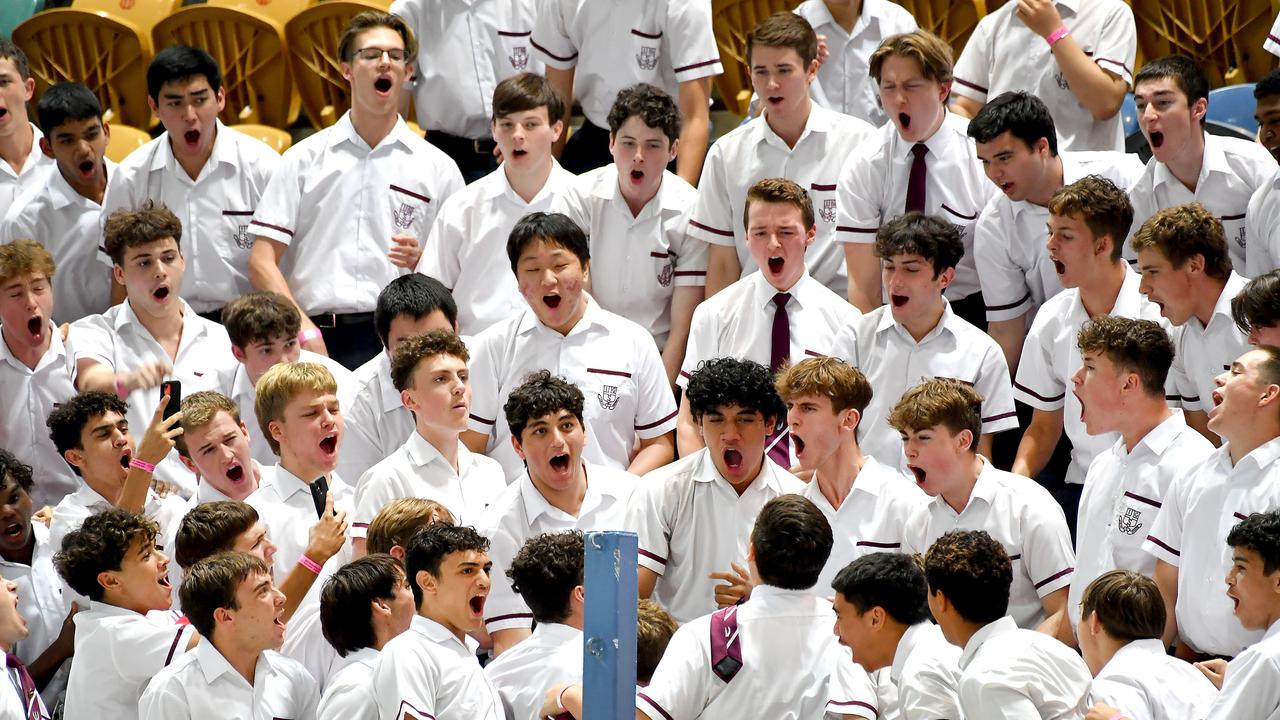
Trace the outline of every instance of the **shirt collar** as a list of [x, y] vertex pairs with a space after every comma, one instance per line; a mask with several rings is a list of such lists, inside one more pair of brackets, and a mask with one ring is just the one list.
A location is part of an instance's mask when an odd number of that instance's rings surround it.
[[951, 333], [950, 327], [954, 322], [955, 316], [947, 299], [942, 297], [944, 308], [937, 324], [917, 343], [907, 330], [894, 318], [889, 305], [884, 305], [881, 316], [877, 324], [876, 332], [879, 333], [896, 327], [903, 337], [916, 344], [923, 344], [944, 332]]
[[[1127, 262], [1122, 262], [1124, 269], [1124, 278], [1113, 307], [1108, 314], [1132, 318], [1141, 317], [1141, 307], [1145, 297], [1139, 290], [1141, 276], [1132, 269]], [[1084, 313], [1083, 303], [1080, 295], [1077, 291], [1075, 302]]]
[[371, 151], [394, 144], [399, 144], [408, 149], [407, 136], [412, 136], [402, 118], [397, 117], [396, 123], [388, 134], [375, 147], [370, 148], [365, 140], [358, 134], [351, 119], [351, 113], [349, 109], [331, 128], [331, 133], [328, 139], [328, 147], [332, 148], [346, 142], [364, 151]]
[[1018, 627], [1012, 617], [1006, 615], [991, 623], [987, 624], [974, 633], [964, 647], [958, 663], [959, 668], [963, 671], [970, 663], [983, 644], [994, 637], [1016, 631]]
[[[58, 327], [51, 322], [50, 344], [37, 364], [37, 369], [46, 365], [48, 361], [55, 361], [59, 358], [66, 357], [66, 347], [63, 341]], [[30, 372], [30, 368], [16, 358], [0, 334], [0, 362], [6, 362], [17, 368]]]
[[1132, 661], [1136, 663], [1144, 662], [1143, 658], [1157, 655], [1162, 656], [1166, 655], [1167, 651], [1160, 638], [1148, 638], [1131, 641], [1118, 649], [1098, 674], [1098, 678], [1104, 676], [1111, 667], [1120, 668], [1125, 661]]
[[[927, 139], [922, 141], [929, 149], [928, 157], [933, 160], [946, 157], [950, 149], [950, 144], [956, 140], [957, 130], [952, 126], [956, 123], [965, 123], [967, 128], [967, 120], [946, 110], [943, 121], [935, 132]], [[907, 141], [895, 130], [891, 133], [895, 143], [897, 157], [904, 159], [909, 163], [913, 160], [912, 148], [916, 143]], [[963, 127], [959, 131], [963, 135]]]
[[[234, 167], [237, 164], [233, 147], [234, 141], [228, 137], [228, 128], [220, 120], [215, 119], [215, 137], [213, 146], [205, 167], [225, 162]], [[171, 135], [167, 131], [159, 137], [157, 150], [152, 156], [149, 170], [154, 171], [173, 171], [180, 167], [174, 154], [170, 142]], [[189, 178], [183, 170], [179, 177]], [[203, 166], [197, 176], [205, 174]]]
[[[1242, 469], [1250, 469], [1241, 467], [1248, 463], [1255, 469], [1265, 468], [1273, 464], [1280, 456], [1280, 436], [1265, 443], [1249, 452], [1235, 464], [1232, 474]], [[1217, 451], [1222, 453], [1226, 463], [1230, 468], [1230, 456], [1228, 452], [1229, 443], [1225, 442]]]
[[[406, 445], [406, 451], [409, 459], [413, 466], [419, 468], [434, 463], [438, 463], [452, 472], [452, 468], [438, 449], [429, 442], [416, 430], [411, 433]], [[475, 461], [473, 455], [459, 439], [457, 443], [458, 475], [463, 476]]]
[[1075, 15], [1078, 14], [1078, 9], [1080, 0], [1056, 0], [1055, 3], [1059, 8], [1068, 10], [1071, 15]]
[[[968, 501], [965, 506], [958, 514], [962, 513], [972, 505], [974, 499], [980, 499], [990, 505], [994, 499], [999, 486], [995, 479], [995, 473], [999, 471], [983, 456], [979, 455], [983, 463], [981, 470], [970, 493]], [[950, 507], [941, 494], [931, 498], [931, 502], [943, 507]]]
[[[533, 526], [542, 515], [565, 518], [571, 517], [567, 513], [552, 505], [535, 486], [526, 470], [519, 478], [521, 497], [529, 526]], [[604, 474], [604, 469], [590, 464], [583, 461], [583, 469], [587, 484], [586, 490], [576, 519], [580, 518], [595, 509], [600, 503], [602, 493], [608, 490], [603, 479], [593, 482], [593, 478], [598, 478]]]
[[[583, 290], [582, 295], [587, 304], [583, 315], [564, 338], [586, 331], [594, 325], [599, 324], [603, 327], [607, 327], [607, 323], [603, 322], [602, 310], [588, 292]], [[520, 335], [526, 335], [531, 332], [541, 329], [549, 333], [559, 334], [558, 332], [544, 325], [533, 310], [526, 302], [526, 308], [520, 319], [516, 332]]]
[[[230, 664], [228, 660], [214, 646], [211, 638], [202, 638], [200, 642], [190, 651], [203, 676], [206, 683], [211, 685], [224, 674], [231, 674], [234, 678], [244, 682], [243, 678], [239, 674]], [[260, 654], [259, 664], [265, 661]]]
[[803, 308], [805, 304], [805, 298], [811, 293], [813, 280], [806, 269], [793, 285], [786, 291], [780, 291], [767, 281], [761, 271], [754, 271], [748, 276], [753, 283], [753, 288], [757, 307], [767, 311], [772, 312], [774, 306], [773, 298], [781, 292], [785, 292], [791, 295], [791, 302], [796, 303], [797, 308]]
[[890, 676], [896, 685], [902, 676], [902, 672], [906, 662], [920, 642], [929, 634], [936, 631], [932, 623], [925, 621], [908, 627], [903, 634], [897, 646], [890, 670]]
[[511, 186], [502, 165], [476, 183], [485, 183], [480, 187], [482, 198], [487, 199], [495, 199], [505, 196], [522, 205], [535, 205], [549, 194], [553, 193], [576, 177], [564, 169], [553, 157], [551, 170], [546, 181], [531, 202], [527, 203], [519, 196]]
[[563, 623], [538, 623], [533, 631], [532, 638], [540, 640], [544, 646], [558, 646], [581, 640], [583, 631]]
[[[664, 168], [662, 172], [663, 178], [656, 195], [643, 207], [637, 219], [651, 214], [655, 208], [659, 211], [686, 211], [688, 202], [669, 190], [670, 185], [679, 177]], [[619, 184], [616, 164], [610, 164], [600, 181], [593, 183], [591, 196], [610, 202], [625, 203]], [[630, 214], [629, 208], [625, 211]]]
[[411, 629], [416, 631], [438, 645], [447, 646], [460, 653], [465, 652], [473, 656], [479, 644], [469, 636], [464, 636], [464, 640], [460, 641], [451, 631], [437, 621], [416, 614], [411, 622]]
[[[1149, 432], [1135, 445], [1134, 452], [1145, 446], [1155, 457], [1161, 457], [1169, 446], [1174, 442], [1187, 427], [1182, 410], [1173, 408], [1172, 414]], [[1117, 440], [1123, 456], [1125, 443], [1123, 437]]]
[[[1217, 136], [1207, 133], [1203, 133], [1204, 145], [1200, 171], [1198, 176], [1197, 189], [1201, 186], [1199, 181], [1203, 181], [1210, 173], [1219, 172], [1230, 175], [1234, 173], [1226, 157], [1223, 145]], [[1153, 181], [1156, 186], [1174, 183], [1182, 184], [1173, 174], [1166, 164], [1152, 158], [1155, 165], [1153, 176]]]
[[[821, 107], [815, 103], [811, 103], [810, 113], [806, 121], [805, 127], [796, 143], [797, 149], [811, 133], [827, 133], [832, 129], [834, 122], [834, 112]], [[792, 153], [795, 148], [789, 148], [785, 141], [781, 139], [769, 125], [763, 112], [762, 115], [752, 122], [758, 123], [755, 127], [756, 143], [766, 143]]]
[[[721, 475], [714, 462], [709, 449], [705, 447], [697, 452], [701, 456], [695, 461], [699, 465], [692, 474], [692, 479], [696, 482], [718, 482], [729, 488], [734, 486]], [[781, 494], [782, 484], [776, 473], [785, 472], [766, 456], [762, 463], [761, 469], [744, 492], [750, 492], [759, 487], [771, 489], [777, 494]]]
[[282, 464], [276, 463], [274, 477], [261, 483], [259, 489], [270, 486], [274, 487], [282, 500], [287, 501], [294, 495], [298, 493], [304, 493], [310, 496], [310, 486], [308, 481], [304, 481], [284, 468]]
[[1266, 631], [1263, 638], [1264, 640], [1272, 638], [1280, 635], [1280, 620], [1275, 621]]
[[1248, 280], [1234, 271], [1231, 271], [1222, 291], [1216, 301], [1209, 324], [1212, 325], [1218, 317], [1222, 317], [1224, 322], [1234, 326], [1234, 320], [1231, 308], [1232, 301], [1244, 288]]
[[[182, 297], [178, 298], [180, 304], [183, 320], [182, 332], [179, 341], [179, 349], [185, 347], [196, 338], [205, 334], [207, 328], [203, 321]], [[118, 306], [121, 308], [114, 318], [113, 329], [118, 332], [123, 330], [130, 325], [136, 325], [139, 332], [151, 335], [140, 321], [131, 304], [127, 299]]]

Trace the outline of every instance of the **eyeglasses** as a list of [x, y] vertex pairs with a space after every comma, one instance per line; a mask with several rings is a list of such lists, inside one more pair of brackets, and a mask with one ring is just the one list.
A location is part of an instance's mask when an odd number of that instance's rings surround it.
[[389, 49], [385, 49], [373, 47], [367, 47], [354, 52], [355, 57], [367, 62], [376, 62], [380, 60], [385, 53], [392, 63], [405, 63], [409, 56], [405, 50], [397, 48]]

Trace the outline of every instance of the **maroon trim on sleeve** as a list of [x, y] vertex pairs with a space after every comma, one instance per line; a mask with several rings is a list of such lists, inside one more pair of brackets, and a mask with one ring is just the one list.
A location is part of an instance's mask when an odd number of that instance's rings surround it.
[[873, 713], [873, 718], [878, 718], [879, 714], [877, 708], [865, 702], [856, 700], [850, 701], [843, 701], [829, 700], [828, 704], [837, 707], [860, 707], [865, 708]]
[[579, 56], [576, 52], [571, 55], [566, 57], [558, 56], [550, 52], [539, 44], [534, 39], [530, 38], [530, 44], [536, 49], [542, 52], [548, 56], [560, 62], [567, 62], [575, 59]]
[[1162, 503], [1158, 501], [1145, 497], [1129, 491], [1124, 492], [1124, 496], [1134, 499], [1152, 506], [1156, 508], [1162, 508]]
[[674, 720], [673, 716], [651, 698], [643, 692], [638, 692], [637, 695], [642, 698], [661, 714], [665, 720]]
[[675, 68], [673, 72], [677, 74], [687, 71], [715, 64], [720, 62], [719, 57], [681, 67]]
[[166, 667], [168, 666], [174, 657], [179, 643], [185, 632], [186, 626], [179, 627], [165, 660], [164, 665]]
[[522, 619], [527, 618], [532, 619], [533, 615], [530, 613], [513, 613], [487, 618], [483, 621], [487, 624], [505, 620]]
[[964, 86], [978, 91], [984, 94], [989, 94], [989, 90], [986, 88], [958, 77], [953, 77], [954, 81]]
[[714, 234], [726, 237], [734, 237], [734, 233], [731, 231], [727, 231], [705, 225], [694, 220], [690, 219], [690, 225]]
[[284, 233], [291, 237], [294, 235], [294, 231], [286, 228], [262, 222], [255, 219], [256, 220], [251, 220], [250, 224]]
[[666, 565], [668, 560], [653, 553], [641, 548], [637, 550], [639, 554], [661, 564]]
[[879, 228], [860, 228], [849, 226], [836, 226], [836, 232], [854, 233], [873, 234], [877, 233]]
[[1173, 555], [1180, 557], [1180, 551], [1173, 548], [1152, 535], [1148, 535], [1146, 539], [1150, 541]]
[[1050, 583], [1074, 571], [1074, 567], [1069, 567], [1049, 577], [1034, 585], [1037, 590], [1045, 585]]
[[1025, 303], [1031, 299], [1031, 293], [1027, 292], [1022, 298], [1015, 302], [1001, 305], [986, 305], [985, 308], [988, 312], [1009, 310], [1017, 307]]
[[660, 425], [676, 417], [678, 413], [678, 410], [672, 412], [667, 416], [659, 420], [652, 423], [642, 425], [638, 425], [633, 428], [636, 430], [646, 430]]
[[394, 717], [398, 720], [408, 717], [412, 720], [436, 720], [434, 716], [418, 709], [406, 700], [402, 700], [398, 709]]
[[496, 421], [478, 416], [474, 414], [469, 414], [470, 419], [474, 420], [483, 424], [490, 425], [495, 425]]
[[981, 419], [983, 423], [989, 423], [1016, 416], [1016, 411], [1011, 411], [990, 417], [985, 417]]
[[1015, 381], [1013, 384], [1015, 388], [1024, 392], [1044, 402], [1057, 402], [1063, 400], [1065, 397], [1065, 393], [1060, 394], [1052, 397], [1047, 397], [1039, 394]]

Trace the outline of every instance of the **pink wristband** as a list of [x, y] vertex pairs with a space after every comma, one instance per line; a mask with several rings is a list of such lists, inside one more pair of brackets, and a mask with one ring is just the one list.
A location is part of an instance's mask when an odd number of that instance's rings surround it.
[[116, 393], [119, 398], [127, 398], [129, 394], [124, 382], [119, 375], [116, 375], [114, 384]]
[[1046, 38], [1047, 44], [1051, 47], [1057, 42], [1070, 33], [1070, 29], [1064, 25], [1053, 32]]
[[322, 571], [322, 566], [304, 554], [299, 556], [298, 564], [318, 575]]
[[310, 341], [321, 337], [322, 333], [319, 328], [313, 328], [300, 332], [298, 336], [298, 340], [300, 344], [304, 344]]
[[136, 458], [132, 458], [129, 463], [130, 467], [140, 469], [150, 473], [154, 472], [156, 466], [143, 460]]

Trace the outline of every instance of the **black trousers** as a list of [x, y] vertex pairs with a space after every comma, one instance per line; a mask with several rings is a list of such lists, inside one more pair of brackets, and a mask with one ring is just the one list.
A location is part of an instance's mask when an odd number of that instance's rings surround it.
[[565, 169], [575, 174], [580, 174], [609, 164], [614, 161], [609, 150], [609, 133], [607, 129], [596, 126], [584, 118], [582, 126], [569, 137], [559, 161]]
[[373, 322], [373, 312], [348, 314], [321, 314], [310, 318], [320, 330], [330, 357], [348, 369], [355, 370], [383, 350]]
[[494, 141], [487, 138], [475, 140], [452, 135], [438, 131], [431, 131], [426, 133], [425, 139], [454, 160], [462, 174], [465, 182], [469, 184], [490, 173], [498, 167], [497, 158], [493, 155]]

